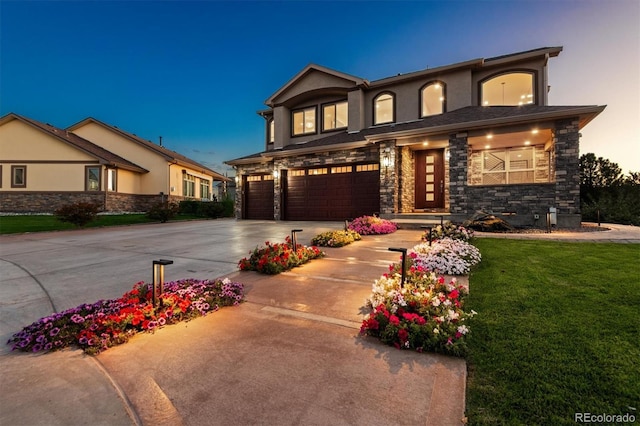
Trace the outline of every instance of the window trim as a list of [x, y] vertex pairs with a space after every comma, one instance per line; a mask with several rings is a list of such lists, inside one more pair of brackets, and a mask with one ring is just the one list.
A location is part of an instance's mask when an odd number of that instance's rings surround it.
[[[203, 199], [212, 199], [211, 182], [210, 180], [204, 179], [201, 178], [199, 188], [200, 186], [200, 198]], [[206, 188], [206, 193], [207, 191], [206, 197], [203, 193], [203, 188]]]
[[[102, 167], [99, 165], [88, 165], [90, 166], [85, 166], [84, 182], [85, 188], [85, 192], [100, 192], [102, 189], [102, 179], [103, 181], [102, 172]], [[89, 170], [92, 169], [98, 169], [98, 189], [94, 190], [90, 189], [89, 186]]]
[[[106, 190], [110, 192], [117, 192], [117, 186], [118, 180], [117, 176], [118, 174], [117, 169], [113, 168], [107, 168], [106, 171]], [[113, 176], [112, 188], [110, 188], [109, 179], [110, 181], [110, 176]]]
[[[419, 93], [419, 104], [420, 118], [423, 118], [444, 113], [447, 112], [446, 104], [447, 100], [446, 90], [447, 88], [446, 84], [440, 80], [431, 80], [426, 83], [420, 88]], [[441, 111], [442, 112], [431, 114], [426, 115], [423, 109], [424, 103], [424, 90], [429, 87], [437, 84], [441, 85], [442, 90]]]
[[[489, 81], [495, 78], [499, 77], [503, 75], [514, 74], [530, 74], [532, 77], [532, 87], [533, 103], [530, 105], [539, 105], [538, 80], [538, 71], [529, 69], [521, 69], [517, 68], [515, 69], [511, 69], [504, 71], [497, 72], [486, 77], [478, 81], [478, 106], [485, 106], [483, 102], [483, 85]], [[489, 107], [492, 106], [519, 106], [517, 105], [512, 105], [496, 104], [494, 105], [485, 105]]]
[[274, 118], [270, 118], [267, 122], [267, 145], [273, 145], [275, 142], [275, 122]]
[[2, 186], [3, 168], [1, 164], [0, 165], [0, 188], [2, 188]]
[[[312, 135], [317, 134], [318, 130], [318, 122], [317, 118], [318, 110], [317, 105], [313, 105], [302, 108], [291, 110], [291, 137], [299, 137]], [[303, 129], [306, 129], [305, 122], [306, 124], [306, 111], [313, 109], [314, 121], [314, 126], [313, 131], [305, 131], [301, 133], [296, 134], [295, 131], [296, 127], [294, 117], [296, 113], [303, 112]]]
[[[196, 196], [196, 176], [190, 174], [185, 171], [183, 174], [183, 192], [182, 196], [184, 197], [195, 198]], [[189, 188], [193, 190], [191, 195], [187, 195], [187, 184], [191, 187]]]
[[[384, 91], [377, 94], [373, 99], [372, 105], [373, 109], [372, 114], [372, 121], [373, 125], [382, 125], [394, 123], [396, 122], [396, 96], [394, 92], [388, 91]], [[392, 105], [392, 109], [391, 113], [392, 117], [391, 121], [377, 122], [376, 109], [377, 104], [380, 97], [385, 95], [389, 95], [391, 97]]]
[[[530, 146], [528, 147], [514, 147], [490, 149], [481, 150], [481, 167], [482, 185], [487, 186], [513, 185], [532, 184], [536, 184], [535, 179], [535, 172], [541, 168], [536, 168], [536, 151], [535, 146]], [[504, 170], [496, 171], [494, 172], [486, 171], [484, 158], [485, 154], [492, 152], [505, 152], [505, 166]], [[532, 167], [524, 169], [511, 169], [511, 155], [519, 151], [524, 151], [526, 150], [530, 150], [532, 155]], [[519, 172], [517, 171], [533, 172], [533, 181], [529, 182], [521, 182], [513, 183], [509, 182], [509, 174], [513, 172]], [[484, 175], [495, 175], [499, 174], [504, 172], [505, 179], [505, 183], [484, 183]]]
[[[11, 188], [26, 188], [27, 184], [27, 166], [25, 165], [12, 165], [11, 168]], [[15, 174], [16, 173], [14, 172], [19, 169], [23, 169], [23, 183], [21, 184], [16, 184]]]
[[[321, 123], [321, 133], [331, 132], [346, 129], [348, 128], [348, 107], [349, 107], [347, 99], [337, 101], [329, 102], [322, 104], [320, 109], [322, 118]], [[334, 117], [337, 116], [337, 104], [345, 104], [347, 108], [347, 122], [344, 126], [331, 128], [327, 129], [325, 125], [325, 114], [324, 112], [326, 107], [333, 106], [334, 108]], [[336, 127], [337, 125], [337, 119], [336, 122]]]

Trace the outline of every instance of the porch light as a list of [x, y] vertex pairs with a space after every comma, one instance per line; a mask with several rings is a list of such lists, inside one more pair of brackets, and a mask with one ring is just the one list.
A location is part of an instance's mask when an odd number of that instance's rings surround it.
[[445, 150], [445, 160], [448, 161], [450, 160], [450, 151], [447, 147]]
[[278, 179], [279, 175], [279, 174], [278, 170], [274, 170], [273, 173], [273, 175], [274, 179]]
[[388, 152], [385, 152], [382, 159], [382, 164], [385, 169], [390, 167], [392, 164], [392, 162], [390, 156]]

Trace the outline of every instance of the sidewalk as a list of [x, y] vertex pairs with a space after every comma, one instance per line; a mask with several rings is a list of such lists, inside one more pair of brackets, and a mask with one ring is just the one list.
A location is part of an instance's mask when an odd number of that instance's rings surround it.
[[[359, 335], [365, 297], [369, 295], [372, 283], [398, 258], [398, 253], [388, 251], [388, 247], [411, 247], [417, 243], [421, 232], [402, 230], [390, 235], [365, 237], [363, 241], [338, 249], [326, 249], [327, 256], [280, 275], [266, 276], [251, 272], [234, 272], [230, 276], [246, 285], [246, 302], [238, 307], [225, 308], [204, 318], [167, 327], [152, 334], [139, 334], [127, 344], [112, 348], [96, 357], [85, 356], [78, 349], [37, 355], [2, 351], [2, 363], [0, 425], [63, 425], [228, 425], [232, 424], [295, 425], [349, 425], [382, 424], [459, 425], [464, 414], [466, 365], [463, 359], [398, 350]], [[46, 281], [43, 275], [31, 275], [17, 266], [19, 262], [5, 253], [3, 257], [16, 264], [2, 263], [3, 280], [2, 301], [6, 300], [7, 283], [20, 283], [28, 294], [13, 293], [12, 298], [33, 297], [32, 307], [45, 305], [34, 280]], [[172, 233], [172, 241], [179, 247], [178, 238], [190, 239], [189, 233]], [[23, 257], [36, 251], [33, 241], [27, 241]], [[14, 278], [6, 281], [5, 270]]]

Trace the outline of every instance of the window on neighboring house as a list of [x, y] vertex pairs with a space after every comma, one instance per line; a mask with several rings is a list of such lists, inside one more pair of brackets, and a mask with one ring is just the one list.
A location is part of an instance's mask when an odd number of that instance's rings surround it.
[[374, 125], [395, 122], [394, 111], [394, 96], [390, 93], [383, 93], [374, 98]]
[[117, 191], [117, 169], [107, 169], [107, 190], [113, 192]]
[[267, 140], [269, 144], [273, 144], [275, 141], [275, 124], [274, 119], [270, 119], [268, 123], [268, 136]]
[[292, 113], [292, 120], [293, 128], [292, 130], [293, 136], [298, 136], [303, 135], [312, 134], [316, 133], [316, 106], [294, 111]]
[[444, 113], [445, 111], [445, 107], [444, 84], [440, 82], [430, 82], [421, 89], [421, 117]]
[[524, 148], [484, 151], [482, 154], [482, 184], [487, 185], [534, 183], [536, 169], [534, 147]]
[[348, 102], [346, 101], [329, 104], [323, 106], [323, 115], [322, 130], [327, 131], [345, 128], [348, 126]]
[[200, 197], [204, 199], [211, 199], [210, 181], [202, 179], [200, 181]]
[[11, 185], [12, 188], [25, 188], [26, 184], [27, 166], [25, 165], [17, 165], [11, 167], [12, 182]]
[[86, 166], [85, 169], [85, 191], [100, 191], [101, 187], [101, 166]]
[[183, 196], [188, 197], [195, 197], [195, 176], [184, 173], [183, 176]]
[[512, 106], [532, 104], [536, 102], [534, 90], [534, 73], [530, 72], [510, 72], [493, 77], [481, 83], [481, 104], [484, 106]]

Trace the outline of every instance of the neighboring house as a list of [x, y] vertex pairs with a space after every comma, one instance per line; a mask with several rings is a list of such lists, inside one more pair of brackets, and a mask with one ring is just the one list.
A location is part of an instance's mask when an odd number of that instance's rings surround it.
[[579, 153], [579, 131], [603, 110], [605, 106], [548, 106], [547, 61], [562, 51], [562, 47], [550, 47], [485, 59], [480, 59], [369, 81], [313, 64], [306, 67], [265, 101], [268, 109], [258, 112], [265, 120], [265, 148], [262, 152], [225, 162], [235, 167], [237, 184], [236, 213], [238, 218], [289, 220], [341, 220], [378, 212], [382, 217], [427, 219], [435, 213], [453, 221], [462, 221], [481, 209], [506, 216], [508, 221], [517, 225], [543, 226], [550, 207], [557, 209], [558, 225], [574, 227], [580, 225]]
[[147, 211], [153, 205], [162, 201], [178, 201], [186, 199], [208, 200], [212, 198], [213, 182], [229, 180], [223, 176], [179, 154], [94, 119], [89, 118], [67, 129], [62, 129], [12, 113], [0, 118], [0, 212], [51, 212], [64, 205], [80, 201], [92, 202], [100, 205], [101, 210], [114, 212], [127, 211], [134, 212]]

